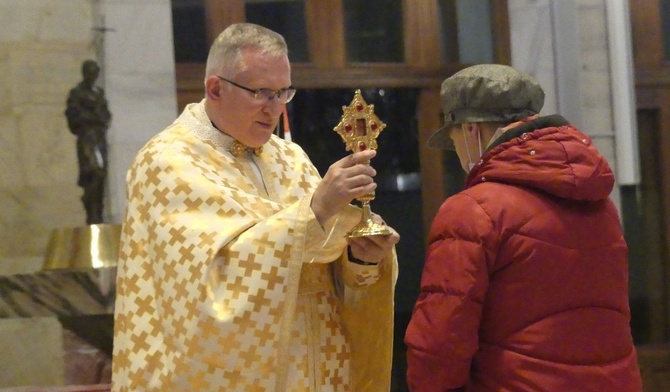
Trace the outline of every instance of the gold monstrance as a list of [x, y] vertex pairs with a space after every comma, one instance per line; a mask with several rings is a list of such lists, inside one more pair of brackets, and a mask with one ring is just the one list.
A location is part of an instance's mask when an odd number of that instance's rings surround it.
[[[334, 129], [342, 138], [345, 143], [347, 151], [357, 152], [369, 149], [377, 149], [377, 144], [376, 140], [379, 134], [386, 126], [374, 113], [374, 105], [368, 105], [361, 96], [361, 90], [356, 90], [355, 95], [349, 106], [343, 106], [343, 115], [340, 122]], [[365, 195], [355, 198], [362, 203], [362, 218], [358, 225], [353, 228], [351, 232], [347, 234], [348, 238], [381, 235], [390, 235], [392, 232], [383, 224], [379, 224], [373, 220], [371, 210], [369, 204], [375, 197], [374, 191]], [[369, 160], [365, 164], [370, 164]]]

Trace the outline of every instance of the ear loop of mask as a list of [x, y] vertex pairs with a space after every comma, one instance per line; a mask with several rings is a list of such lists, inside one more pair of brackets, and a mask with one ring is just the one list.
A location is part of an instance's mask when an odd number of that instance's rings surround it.
[[[467, 136], [463, 127], [462, 125], [461, 128], [464, 138], [465, 141], [466, 139], [466, 151], [468, 155], [468, 171], [472, 170], [476, 163], [472, 162], [471, 155], [469, 149], [469, 145], [467, 142]], [[477, 132], [478, 138], [478, 142], [479, 156], [481, 157], [482, 153], [481, 138], [481, 134], [478, 128]]]

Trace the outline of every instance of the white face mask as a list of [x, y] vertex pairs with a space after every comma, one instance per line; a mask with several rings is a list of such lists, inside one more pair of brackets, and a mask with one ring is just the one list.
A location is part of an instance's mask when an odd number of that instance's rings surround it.
[[[472, 170], [475, 165], [475, 164], [472, 160], [471, 155], [469, 149], [469, 145], [467, 137], [467, 134], [464, 129], [462, 125], [461, 128], [465, 142], [466, 151], [468, 155], [468, 172]], [[479, 153], [479, 157], [483, 156], [482, 155], [481, 135], [479, 130], [477, 130], [478, 144]]]

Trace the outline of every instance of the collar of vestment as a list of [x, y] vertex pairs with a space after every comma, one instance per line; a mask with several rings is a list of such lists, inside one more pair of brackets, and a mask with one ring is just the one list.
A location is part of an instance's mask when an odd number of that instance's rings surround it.
[[207, 115], [205, 110], [204, 99], [201, 102], [188, 105], [179, 120], [185, 121], [193, 131], [201, 138], [209, 141], [213, 144], [220, 147], [230, 152], [233, 156], [238, 157], [245, 153], [260, 156], [263, 150], [263, 146], [257, 147], [250, 147], [245, 145], [239, 141], [215, 127]]
[[233, 140], [230, 146], [229, 151], [236, 157], [241, 155], [245, 152], [252, 153], [257, 156], [261, 155], [263, 148], [262, 146], [253, 148], [246, 146], [242, 143], [237, 140]]

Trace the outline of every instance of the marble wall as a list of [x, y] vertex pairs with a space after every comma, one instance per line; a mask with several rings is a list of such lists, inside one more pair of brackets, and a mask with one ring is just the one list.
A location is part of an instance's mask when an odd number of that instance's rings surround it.
[[[80, 200], [81, 190], [77, 185], [76, 139], [68, 130], [64, 113], [68, 91], [81, 80], [81, 62], [88, 58], [97, 59], [103, 68], [98, 82], [105, 90], [113, 118], [108, 134], [110, 166], [106, 199], [105, 220], [110, 223], [120, 223], [125, 207], [125, 174], [137, 150], [152, 136], [171, 123], [177, 115], [175, 91], [174, 58], [172, 44], [171, 9], [170, 0], [145, 0], [138, 2], [118, 0], [1, 0], [0, 6], [0, 145], [0, 273], [16, 273], [39, 269], [49, 234], [53, 228], [85, 225], [85, 214]], [[97, 33], [94, 28], [106, 28], [106, 33]]]
[[[606, 158], [616, 173], [615, 138], [612, 109], [606, 0], [508, 0], [510, 16], [512, 51], [512, 65], [536, 77], [546, 91], [546, 99], [542, 114], [560, 113], [591, 137], [595, 145]], [[621, 202], [617, 187], [610, 196], [619, 207]], [[566, 14], [577, 18], [571, 21], [565, 19]]]
[[116, 0], [105, 0], [102, 12], [106, 26], [114, 30], [106, 36], [104, 48], [105, 52], [105, 83], [108, 98], [114, 118], [109, 133], [110, 160], [109, 183], [109, 204], [107, 221], [111, 223], [121, 223], [123, 218], [126, 192], [125, 186], [126, 172], [137, 152], [151, 137], [172, 123], [177, 115], [175, 67], [172, 32], [171, 0], [146, 0], [138, 1]]
[[[89, 0], [1, 0], [0, 6], [0, 123], [0, 273], [30, 272], [39, 269], [49, 232], [54, 227], [80, 224], [85, 218], [79, 199], [80, 191], [76, 184], [77, 166], [74, 136], [69, 133], [63, 113], [68, 90], [80, 80], [80, 67], [82, 60], [93, 57], [92, 7]], [[60, 386], [64, 380], [62, 328], [56, 317], [46, 317], [33, 319], [11, 318], [0, 321], [0, 387], [25, 385], [29, 383]]]
[[[40, 270], [50, 231], [55, 228], [85, 225], [85, 214], [80, 200], [81, 190], [77, 185], [77, 162], [74, 136], [69, 133], [64, 113], [68, 91], [81, 80], [81, 63], [88, 58], [97, 59], [103, 69], [98, 84], [105, 88], [113, 118], [108, 134], [110, 163], [105, 216], [109, 223], [120, 223], [125, 205], [125, 172], [137, 150], [153, 135], [172, 122], [177, 115], [172, 42], [171, 7], [169, 0], [143, 0], [139, 2], [123, 0], [0, 0], [0, 276], [32, 272]], [[63, 359], [63, 337], [67, 335], [55, 317], [0, 319], [0, 388], [25, 385], [61, 385], [67, 381]], [[95, 32], [94, 27], [104, 27], [109, 30], [103, 34]]]
[[83, 60], [94, 56], [92, 49], [92, 8], [89, 0], [3, 0], [0, 5], [0, 110], [0, 223], [0, 271], [9, 271], [39, 268], [48, 235], [52, 227], [78, 225], [86, 219], [79, 199], [80, 191], [76, 184], [77, 172], [75, 137], [69, 133], [64, 115], [67, 93], [81, 78], [80, 67]]

